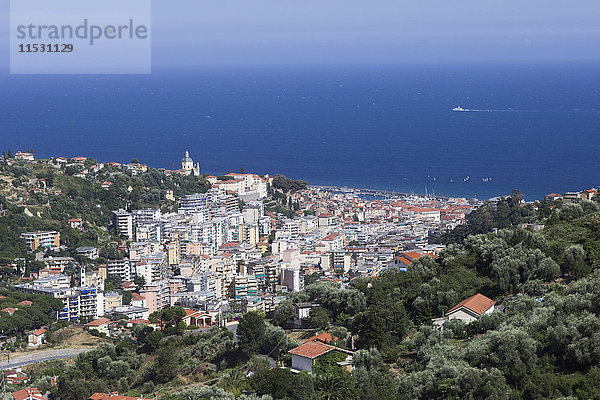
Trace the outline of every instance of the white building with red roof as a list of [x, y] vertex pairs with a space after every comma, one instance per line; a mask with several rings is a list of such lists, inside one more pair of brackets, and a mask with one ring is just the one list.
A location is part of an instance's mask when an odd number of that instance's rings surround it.
[[305, 371], [312, 372], [315, 361], [322, 356], [333, 351], [340, 352], [347, 355], [346, 360], [342, 362], [344, 365], [339, 364], [344, 368], [347, 366], [351, 366], [352, 357], [354, 353], [351, 351], [326, 344], [318, 340], [307, 342], [289, 351], [292, 356], [292, 364], [291, 371], [296, 372]]
[[20, 160], [30, 161], [34, 161], [34, 156], [32, 153], [26, 152], [22, 152], [20, 151], [15, 154], [14, 158]]
[[345, 238], [343, 234], [339, 233], [332, 233], [321, 239], [321, 242], [325, 249], [325, 251], [333, 251], [340, 250], [344, 247], [345, 243]]
[[83, 224], [81, 219], [77, 218], [70, 218], [72, 219], [68, 219], [68, 226], [74, 229], [80, 228], [82, 225]]
[[45, 343], [46, 332], [48, 332], [43, 327], [32, 332], [28, 335], [28, 346], [31, 347], [37, 347]]
[[43, 396], [40, 391], [36, 388], [27, 388], [20, 390], [12, 394], [13, 399], [16, 400], [47, 400], [47, 397]]
[[479, 318], [481, 315], [490, 313], [494, 311], [496, 302], [493, 300], [479, 293], [462, 301], [448, 311], [445, 316], [445, 320], [459, 319], [468, 324]]
[[17, 308], [8, 307], [1, 310], [0, 311], [1, 312], [5, 312], [12, 316], [17, 310]]
[[304, 340], [304, 343], [312, 342], [316, 341], [327, 344], [332, 343], [338, 340], [338, 338], [326, 332], [322, 332], [309, 338], [309, 339]]
[[109, 331], [109, 326], [112, 322], [113, 323], [110, 319], [102, 317], [85, 324], [86, 329], [95, 329], [102, 333], [104, 333], [108, 335]]

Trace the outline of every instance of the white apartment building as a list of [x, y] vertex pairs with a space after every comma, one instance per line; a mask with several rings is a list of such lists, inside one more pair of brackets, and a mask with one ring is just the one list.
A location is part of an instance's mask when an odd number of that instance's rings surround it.
[[44, 278], [33, 280], [33, 285], [37, 286], [41, 286], [56, 289], [68, 289], [70, 286], [71, 280], [69, 276], [65, 275], [50, 275]]
[[133, 239], [133, 218], [131, 214], [123, 210], [113, 211], [113, 224], [115, 225], [118, 235], [123, 235], [129, 239]]
[[147, 284], [150, 284], [162, 280], [170, 278], [170, 271], [166, 254], [163, 252], [158, 252], [147, 256], [141, 257], [139, 261], [136, 262], [135, 267], [136, 274], [144, 277]]
[[161, 241], [162, 228], [160, 223], [151, 223], [153, 224], [142, 225], [136, 226], [135, 233], [135, 240], [139, 242], [144, 241]]
[[161, 244], [157, 241], [142, 241], [138, 242], [132, 243], [131, 242], [129, 250], [129, 256], [130, 260], [136, 260], [149, 255], [157, 252], [161, 250], [162, 248]]
[[208, 196], [205, 194], [195, 194], [191, 195], [182, 196], [179, 200], [179, 205], [178, 212], [186, 214], [198, 212], [204, 209], [207, 209], [208, 203]]
[[204, 291], [211, 292], [214, 294], [215, 298], [220, 299], [224, 298], [223, 285], [223, 279], [221, 274], [216, 272], [209, 272], [204, 274], [202, 280], [202, 285], [201, 290]]
[[52, 248], [56, 248], [60, 247], [60, 233], [55, 231], [39, 231], [35, 232], [27, 232], [21, 234], [21, 238], [24, 239], [27, 245], [31, 251], [33, 251], [40, 247]]
[[132, 281], [135, 275], [135, 266], [131, 264], [128, 259], [124, 259], [120, 260], [107, 260], [107, 276], [115, 275], [120, 277], [122, 282], [127, 281]]
[[161, 211], [158, 209], [142, 209], [140, 210], [133, 210], [132, 213], [133, 223], [136, 228], [139, 226], [152, 224], [160, 220], [161, 216]]
[[283, 232], [288, 233], [289, 237], [293, 239], [294, 239], [298, 238], [301, 231], [301, 221], [299, 220], [293, 220], [287, 219], [278, 230], [279, 231]]
[[333, 251], [340, 250], [344, 247], [345, 239], [343, 234], [337, 233], [332, 233], [323, 238], [321, 242], [325, 247], [325, 251]]
[[50, 295], [63, 301], [64, 307], [57, 312], [57, 316], [58, 320], [69, 321], [79, 321], [90, 320], [98, 318], [104, 314], [104, 293], [95, 288], [83, 287], [77, 287], [62, 289], [58, 289], [46, 286], [25, 284], [23, 285], [15, 285], [15, 289], [18, 291], [31, 294]]
[[231, 283], [229, 293], [230, 297], [236, 300], [241, 300], [248, 296], [255, 296], [258, 291], [258, 283], [256, 277], [253, 275], [247, 275], [237, 274]]

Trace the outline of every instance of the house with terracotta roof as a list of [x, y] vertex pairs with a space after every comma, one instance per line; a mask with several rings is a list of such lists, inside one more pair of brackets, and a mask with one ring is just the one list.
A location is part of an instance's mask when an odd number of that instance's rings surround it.
[[334, 342], [338, 340], [338, 338], [333, 336], [326, 332], [322, 332], [309, 338], [304, 341], [304, 343], [312, 342], [316, 341], [327, 344]]
[[352, 362], [353, 352], [345, 349], [323, 343], [317, 340], [315, 341], [307, 342], [289, 351], [292, 356], [292, 364], [291, 371], [294, 372], [307, 371], [312, 373], [312, 370], [316, 361], [321, 357], [331, 352], [339, 352], [346, 355], [346, 359], [337, 363], [342, 368], [351, 370], [353, 365]]
[[23, 300], [25, 301], [22, 301], [18, 303], [17, 304], [17, 305], [22, 306], [31, 306], [33, 303], [32, 302], [28, 300]]
[[13, 399], [16, 400], [47, 400], [47, 397], [43, 396], [40, 391], [36, 388], [27, 388], [20, 390], [12, 394]]
[[19, 386], [27, 384], [27, 383], [29, 380], [28, 376], [24, 375], [22, 376], [10, 377], [6, 378], [6, 383], [7, 383]]
[[448, 311], [445, 316], [445, 320], [459, 319], [468, 324], [479, 318], [481, 315], [490, 313], [494, 311], [496, 302], [493, 300], [479, 293], [462, 301]]
[[125, 281], [121, 283], [120, 288], [125, 291], [128, 291], [132, 292], [136, 290], [136, 286], [135, 286], [134, 282], [129, 281]]
[[46, 329], [42, 328], [41, 328], [31, 332], [28, 336], [28, 346], [31, 347], [37, 347], [45, 343], [46, 333]]
[[318, 227], [325, 227], [337, 225], [339, 221], [339, 218], [332, 213], [328, 212], [326, 212], [318, 215], [318, 217], [317, 221]]
[[146, 297], [142, 295], [135, 293], [132, 294], [131, 305], [133, 306], [146, 308]]
[[8, 307], [1, 310], [0, 311], [1, 312], [5, 312], [12, 316], [17, 310], [17, 308]]
[[27, 161], [34, 161], [34, 156], [33, 154], [28, 152], [24, 152], [18, 151], [14, 156], [15, 160], [16, 159]]
[[197, 311], [186, 309], [184, 310], [186, 314], [182, 319], [188, 326], [201, 327], [208, 327], [213, 325], [215, 321], [213, 320], [213, 316], [207, 313], [201, 311]]
[[149, 320], [140, 318], [136, 318], [127, 321], [127, 327], [130, 328], [137, 325], [150, 325], [151, 323]]
[[590, 190], [585, 190], [582, 192], [581, 193], [581, 197], [584, 199], [590, 200], [598, 194], [596, 190], [592, 189], [588, 189]]
[[423, 256], [428, 255], [433, 258], [436, 258], [436, 256], [432, 254], [428, 253], [423, 253], [414, 251], [410, 251], [401, 254], [393, 259], [388, 264], [388, 268], [396, 268], [402, 271], [406, 271], [409, 266], [416, 260]]
[[83, 224], [81, 219], [77, 218], [72, 218], [67, 220], [69, 227], [70, 227], [74, 229], [80, 228], [82, 225]]
[[97, 319], [85, 324], [85, 326], [88, 330], [91, 329], [95, 329], [99, 331], [108, 335], [109, 331], [108, 329], [109, 325], [113, 322], [110, 319], [102, 317], [102, 318]]
[[3, 371], [3, 372], [6, 378], [16, 377], [18, 376], [18, 372], [14, 370], [7, 370], [9, 369]]
[[321, 239], [320, 244], [324, 245], [326, 251], [333, 251], [340, 250], [344, 247], [345, 241], [345, 236], [339, 233], [332, 233]]
[[558, 200], [563, 198], [564, 197], [560, 194], [556, 193], [550, 193], [545, 196], [545, 199], [550, 200]]
[[260, 250], [263, 254], [267, 252], [269, 247], [268, 242], [261, 240], [261, 241], [255, 244], [255, 247]]

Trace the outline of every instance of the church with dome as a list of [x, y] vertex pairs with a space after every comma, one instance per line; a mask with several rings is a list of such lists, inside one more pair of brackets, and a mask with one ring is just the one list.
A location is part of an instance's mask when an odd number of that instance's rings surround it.
[[192, 175], [199, 176], [200, 174], [200, 164], [198, 163], [195, 164], [190, 156], [188, 151], [186, 151], [184, 156], [182, 160], [181, 161], [181, 171], [186, 174], [188, 175]]

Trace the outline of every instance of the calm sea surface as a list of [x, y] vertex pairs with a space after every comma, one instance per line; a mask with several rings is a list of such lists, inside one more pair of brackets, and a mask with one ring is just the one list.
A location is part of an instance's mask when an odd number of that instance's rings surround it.
[[[158, 71], [149, 76], [10, 76], [0, 78], [0, 150], [35, 149], [37, 157], [85, 155], [103, 161], [129, 162], [134, 157], [154, 167], [177, 167], [185, 149], [202, 165], [202, 171], [213, 174], [244, 170], [259, 173], [280, 173], [312, 183], [487, 198], [519, 189], [531, 200], [547, 193], [583, 189], [600, 184], [600, 70], [596, 64], [558, 65], [530, 65], [394, 67], [345, 67], [265, 68]], [[455, 106], [482, 111], [452, 112]]]

